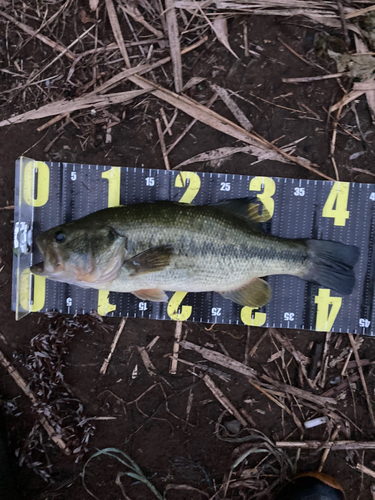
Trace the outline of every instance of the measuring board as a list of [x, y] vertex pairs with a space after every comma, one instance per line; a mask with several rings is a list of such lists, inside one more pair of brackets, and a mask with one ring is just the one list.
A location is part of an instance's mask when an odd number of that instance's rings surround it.
[[[12, 307], [18, 320], [29, 312], [57, 311], [66, 314], [84, 313], [97, 310], [100, 315], [139, 317], [215, 323], [342, 332], [375, 335], [375, 299], [374, 295], [375, 273], [374, 248], [375, 224], [375, 184], [365, 184], [226, 174], [181, 172], [139, 168], [117, 167], [37, 161], [21, 157], [16, 164], [15, 216]], [[89, 289], [52, 281], [30, 273], [29, 266], [42, 260], [40, 253], [33, 242], [40, 233], [62, 223], [69, 222], [106, 207], [161, 200], [172, 200], [185, 203], [204, 204], [249, 196], [258, 197], [267, 210], [270, 219], [264, 224], [271, 234], [287, 238], [310, 238], [335, 241], [358, 246], [362, 252], [356, 268], [357, 276], [356, 288], [350, 296], [341, 297], [333, 291], [291, 276], [273, 276], [266, 278], [273, 291], [272, 301], [262, 308], [253, 308], [240, 306], [215, 293], [168, 292], [169, 303], [155, 303], [138, 299], [134, 295]]]

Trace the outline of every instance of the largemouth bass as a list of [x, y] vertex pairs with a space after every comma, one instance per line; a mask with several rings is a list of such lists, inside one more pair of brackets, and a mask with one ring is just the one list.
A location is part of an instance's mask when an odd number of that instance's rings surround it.
[[270, 235], [261, 230], [259, 223], [259, 205], [247, 198], [212, 205], [196, 206], [164, 201], [123, 206], [101, 210], [75, 221], [52, 228], [38, 236], [36, 241], [44, 259], [42, 263], [32, 266], [31, 271], [46, 278], [85, 287], [132, 293], [142, 300], [167, 301], [166, 291], [204, 292], [214, 291], [238, 304], [258, 308], [268, 303], [272, 295], [270, 287], [261, 277], [284, 274], [296, 276], [334, 290], [342, 295], [351, 294], [355, 283], [354, 267], [359, 257], [359, 248], [335, 242], [303, 239], [296, 240], [284, 239]]

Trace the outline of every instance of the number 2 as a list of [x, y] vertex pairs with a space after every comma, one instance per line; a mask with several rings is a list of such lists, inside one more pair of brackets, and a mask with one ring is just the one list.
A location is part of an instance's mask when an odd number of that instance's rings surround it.
[[201, 180], [199, 175], [193, 172], [188, 172], [184, 171], [186, 172], [181, 172], [176, 176], [175, 181], [175, 187], [187, 187], [187, 188], [181, 199], [178, 201], [181, 203], [185, 203], [190, 204], [194, 199], [197, 195], [200, 189], [201, 184]]

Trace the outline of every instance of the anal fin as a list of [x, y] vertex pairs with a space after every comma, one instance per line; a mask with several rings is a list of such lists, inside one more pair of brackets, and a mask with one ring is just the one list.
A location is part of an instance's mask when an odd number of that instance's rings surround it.
[[155, 302], [168, 302], [168, 297], [164, 291], [156, 288], [154, 289], [144, 289], [131, 292], [138, 298], [142, 300], [147, 300]]
[[255, 278], [245, 285], [237, 289], [229, 291], [223, 292], [217, 292], [225, 298], [229, 299], [238, 304], [243, 306], [256, 307], [260, 307], [265, 305], [271, 300], [272, 294], [272, 290], [267, 282], [260, 278]]

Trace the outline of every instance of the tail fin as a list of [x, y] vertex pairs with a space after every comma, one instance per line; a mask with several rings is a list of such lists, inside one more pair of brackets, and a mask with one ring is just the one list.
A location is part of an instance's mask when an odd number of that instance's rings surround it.
[[351, 294], [355, 285], [355, 276], [354, 267], [358, 260], [360, 252], [358, 247], [335, 242], [316, 240], [305, 240], [308, 247], [308, 272], [302, 278], [333, 290], [343, 295], [347, 295]]

